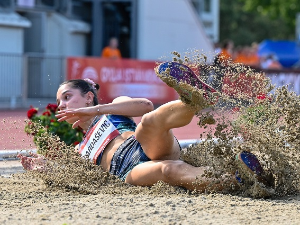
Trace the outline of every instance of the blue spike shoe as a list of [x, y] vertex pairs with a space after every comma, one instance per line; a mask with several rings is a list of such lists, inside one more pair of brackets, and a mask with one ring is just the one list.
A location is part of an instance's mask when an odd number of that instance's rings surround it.
[[169, 86], [175, 89], [179, 95], [181, 99], [186, 103], [201, 109], [210, 105], [214, 105], [218, 99], [218, 92], [213, 88], [201, 81], [199, 77], [187, 66], [176, 62], [166, 62], [160, 64], [155, 70], [158, 77]]
[[[255, 155], [254, 154], [247, 151], [244, 151], [236, 155], [236, 159], [238, 163], [238, 167], [245, 172], [244, 173], [244, 174], [249, 173], [252, 175], [256, 174], [257, 177], [260, 182], [264, 171], [259, 161]], [[237, 170], [236, 172], [236, 178], [239, 183], [243, 183], [243, 180], [240, 176], [239, 172]]]
[[[242, 152], [236, 156], [236, 161], [237, 159], [239, 169], [241, 173], [240, 174], [238, 170], [236, 173], [236, 179], [240, 184], [244, 184], [248, 181], [250, 181], [251, 187], [251, 188], [247, 190], [250, 195], [254, 197], [261, 198], [267, 198], [275, 194], [274, 183], [274, 178], [272, 174], [266, 175], [259, 161], [255, 155], [249, 152], [245, 151]], [[254, 182], [253, 178], [254, 173], [256, 175], [255, 180], [259, 182]]]

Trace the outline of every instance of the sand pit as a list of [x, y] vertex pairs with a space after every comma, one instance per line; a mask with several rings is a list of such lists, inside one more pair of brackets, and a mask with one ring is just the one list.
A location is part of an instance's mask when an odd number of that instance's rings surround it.
[[[141, 193], [127, 194], [118, 193], [114, 194], [101, 193], [94, 195], [85, 195], [46, 187], [42, 182], [33, 178], [24, 177], [21, 175], [7, 178], [0, 176], [0, 207], [1, 213], [0, 224], [73, 224], [115, 224], [119, 223], [124, 224], [298, 224], [300, 220], [300, 196], [298, 195], [267, 199], [255, 199], [229, 195], [215, 194], [203, 194], [197, 195], [180, 193], [165, 195], [166, 194], [152, 193], [141, 189]], [[16, 162], [12, 163], [10, 162], [6, 163], [2, 161], [0, 165], [6, 167], [17, 166]]]

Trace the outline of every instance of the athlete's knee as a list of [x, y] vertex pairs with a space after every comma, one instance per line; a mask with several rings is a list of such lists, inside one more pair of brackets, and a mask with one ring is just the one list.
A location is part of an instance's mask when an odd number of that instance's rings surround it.
[[153, 112], [150, 112], [146, 114], [145, 113], [141, 119], [141, 122], [140, 122], [143, 127], [151, 128], [152, 126], [152, 128], [156, 126], [158, 122], [157, 117], [155, 115], [155, 111], [151, 111]]
[[165, 182], [169, 182], [173, 181], [178, 178], [180, 171], [181, 170], [183, 166], [183, 162], [178, 160], [174, 161], [175, 160], [167, 160], [162, 162], [161, 172]]

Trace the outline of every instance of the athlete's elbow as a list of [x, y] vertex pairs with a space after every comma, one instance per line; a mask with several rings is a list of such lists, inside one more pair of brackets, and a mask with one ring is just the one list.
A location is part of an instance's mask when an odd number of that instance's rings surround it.
[[152, 102], [150, 100], [146, 99], [144, 101], [143, 99], [142, 105], [143, 103], [143, 107], [145, 111], [145, 113], [146, 113], [150, 112], [154, 110], [154, 106]]

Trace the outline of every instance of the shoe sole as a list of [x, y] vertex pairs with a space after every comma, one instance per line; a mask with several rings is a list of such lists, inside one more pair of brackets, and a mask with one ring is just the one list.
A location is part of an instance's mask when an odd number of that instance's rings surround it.
[[254, 175], [255, 173], [257, 176], [261, 176], [263, 173], [263, 169], [260, 164], [256, 156], [251, 153], [248, 153], [251, 155], [246, 156], [247, 158], [252, 157], [252, 159], [248, 160], [251, 161], [255, 160], [257, 162], [254, 162], [258, 165], [255, 169], [255, 171], [252, 170], [244, 161], [241, 156], [243, 154], [241, 153], [237, 155], [236, 158], [238, 161], [239, 162], [246, 168], [247, 168], [248, 171]]
[[[275, 190], [271, 187], [267, 186], [267, 185], [261, 175], [257, 175], [253, 170], [248, 167], [246, 163], [242, 160], [241, 155], [242, 154], [238, 154], [236, 157], [237, 162], [238, 161], [237, 165], [238, 169], [237, 173], [242, 175], [243, 178], [236, 178], [239, 183], [241, 184], [245, 183], [242, 181], [248, 180], [246, 181], [251, 181], [254, 183], [246, 190], [246, 194], [247, 193], [253, 197], [260, 198], [266, 198], [271, 196], [275, 194]], [[261, 168], [262, 171], [259, 173], [263, 174], [263, 169]]]
[[[217, 100], [219, 93], [211, 87], [200, 80], [189, 67], [178, 63], [172, 62], [166, 62], [168, 63], [163, 63], [154, 69], [156, 73], [159, 78], [170, 87], [174, 88], [184, 102], [190, 105], [199, 109], [202, 109], [208, 106], [213, 105], [217, 102]], [[210, 98], [207, 96], [213, 96]]]
[[[241, 157], [241, 153], [236, 156], [237, 165], [238, 167], [238, 174], [243, 175], [244, 179], [242, 178], [240, 178], [242, 181], [243, 184], [243, 180], [250, 180], [252, 181], [257, 180], [257, 181], [266, 185], [267, 182], [268, 181], [264, 180], [263, 175], [264, 171], [255, 155], [247, 156], [250, 157], [255, 157], [255, 160], [257, 160], [257, 164], [259, 164], [259, 165], [256, 169], [256, 171], [253, 171], [244, 161]], [[238, 181], [240, 182], [239, 179]]]

